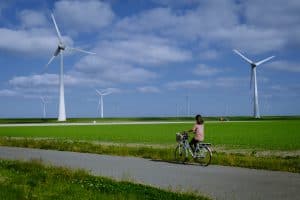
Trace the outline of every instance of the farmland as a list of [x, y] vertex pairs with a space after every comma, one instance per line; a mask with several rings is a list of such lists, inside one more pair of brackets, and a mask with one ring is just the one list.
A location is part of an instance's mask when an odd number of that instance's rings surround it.
[[[104, 125], [78, 126], [54, 126], [24, 127], [0, 127], [0, 136], [13, 137], [42, 138], [52, 138], [74, 140], [81, 140], [118, 143], [150, 144], [167, 145], [175, 144], [174, 133], [192, 128], [193, 123], [188, 122], [181, 124], [158, 124]], [[295, 120], [284, 120], [243, 122], [208, 122], [205, 126], [205, 141], [211, 143], [215, 146], [221, 146], [226, 148], [243, 149], [272, 150], [300, 150], [300, 120]]]

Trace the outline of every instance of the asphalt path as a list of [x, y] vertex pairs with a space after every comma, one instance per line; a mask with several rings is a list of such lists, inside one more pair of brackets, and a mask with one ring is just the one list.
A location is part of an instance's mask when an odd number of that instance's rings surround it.
[[172, 163], [153, 161], [140, 158], [101, 155], [85, 153], [65, 152], [60, 151], [10, 147], [0, 147], [0, 158], [5, 159], [29, 161], [27, 160], [37, 159], [41, 160], [46, 164], [50, 164], [56, 166], [62, 166], [77, 169], [83, 169], [88, 171], [92, 174], [113, 178], [119, 180], [128, 180], [167, 189], [198, 192], [214, 199], [231, 199], [229, 200], [241, 199], [245, 200], [252, 199], [258, 200], [261, 199], [265, 200], [270, 199], [275, 200], [279, 200], [299, 199], [300, 193], [300, 174], [294, 173], [259, 170], [231, 167], [219, 166], [211, 166], [205, 167], [193, 165], [185, 165]]

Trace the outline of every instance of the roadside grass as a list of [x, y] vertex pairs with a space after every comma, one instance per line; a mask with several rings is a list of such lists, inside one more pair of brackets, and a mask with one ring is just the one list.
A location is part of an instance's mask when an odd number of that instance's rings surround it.
[[[40, 140], [27, 138], [23, 139], [9, 138], [0, 137], [0, 146], [9, 146], [30, 148], [47, 149], [88, 153], [92, 153], [109, 155], [128, 156], [140, 157], [155, 160], [159, 160], [169, 162], [174, 162], [174, 154], [175, 144], [173, 148], [168, 147], [166, 148], [154, 148], [150, 146], [137, 146], [115, 145], [107, 145], [97, 144], [89, 142], [66, 140], [50, 139]], [[211, 164], [240, 167], [271, 170], [278, 171], [285, 171], [289, 172], [300, 173], [300, 156], [290, 156], [284, 157], [270, 156], [258, 157], [254, 150], [251, 154], [228, 153], [230, 154], [214, 152]]]
[[202, 200], [208, 200], [208, 198], [189, 193], [179, 193], [173, 192], [139, 184], [132, 183], [124, 181], [116, 181], [106, 178], [98, 177], [89, 175], [87, 172], [81, 170], [73, 171], [63, 168], [44, 166], [38, 161], [25, 162], [0, 160], [0, 199], [10, 200], [17, 199], [55, 199], [59, 200], [76, 199], [84, 200], [87, 199], [106, 199], [110, 200], [115, 199], [125, 200], [126, 199], [132, 200], [145, 199], [153, 200], [158, 199], [168, 199], [185, 200], [189, 199]]
[[[156, 144], [167, 145], [174, 144], [175, 133], [192, 128], [193, 123], [184, 123], [182, 124], [163, 124], [113, 125], [69, 126], [50, 126], [28, 127], [0, 127], [0, 136], [23, 137], [53, 138], [75, 140], [85, 140], [107, 142], [127, 143], [150, 144]], [[244, 149], [281, 150], [300, 150], [300, 120], [279, 120], [276, 121], [242, 122], [218, 122], [205, 124], [205, 141], [211, 143], [215, 146], [222, 146], [228, 148]]]

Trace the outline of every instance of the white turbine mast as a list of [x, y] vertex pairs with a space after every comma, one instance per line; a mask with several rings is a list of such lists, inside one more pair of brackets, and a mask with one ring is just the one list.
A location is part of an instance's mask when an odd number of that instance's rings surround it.
[[239, 50], [234, 49], [233, 51], [237, 54], [243, 59], [250, 64], [251, 68], [250, 83], [250, 88], [252, 88], [253, 83], [254, 85], [254, 89], [253, 94], [254, 92], [253, 100], [254, 104], [253, 105], [253, 114], [255, 118], [260, 118], [259, 106], [258, 101], [258, 97], [257, 80], [256, 71], [256, 67], [274, 58], [276, 56], [271, 56], [258, 62], [254, 62], [248, 58], [238, 51]]
[[112, 93], [112, 91], [106, 90], [102, 90], [100, 91], [96, 89], [96, 92], [99, 97], [99, 101], [97, 109], [98, 111], [100, 108], [100, 113], [101, 111], [100, 115], [102, 119], [104, 115], [103, 116], [104, 110], [104, 106], [103, 97]]
[[46, 118], [46, 104], [49, 102], [46, 101], [46, 97], [41, 96], [40, 98], [42, 102], [43, 110], [43, 118]]
[[58, 46], [54, 53], [54, 54], [50, 59], [46, 66], [46, 69], [54, 59], [54, 58], [60, 54], [60, 59], [61, 57], [60, 63], [60, 67], [59, 86], [60, 90], [59, 97], [59, 110], [58, 121], [66, 121], [65, 101], [64, 94], [64, 75], [63, 70], [64, 72], [63, 59], [63, 51], [67, 49], [70, 50], [74, 50], [80, 52], [82, 52], [88, 54], [95, 54], [95, 53], [83, 50], [78, 48], [70, 47], [66, 46], [66, 45], [64, 42], [59, 29], [57, 25], [56, 21], [53, 14], [51, 14], [51, 17], [55, 27], [58, 39]]

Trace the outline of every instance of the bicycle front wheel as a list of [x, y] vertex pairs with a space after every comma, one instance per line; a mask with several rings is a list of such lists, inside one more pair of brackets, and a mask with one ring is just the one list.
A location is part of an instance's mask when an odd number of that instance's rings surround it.
[[182, 163], [186, 162], [186, 154], [184, 149], [182, 145], [178, 145], [176, 148], [174, 154], [175, 152], [175, 160], [178, 162], [182, 162]]
[[208, 166], [210, 164], [212, 156], [212, 152], [209, 147], [205, 146], [197, 150], [196, 154], [195, 152], [194, 160], [195, 162], [203, 166]]

